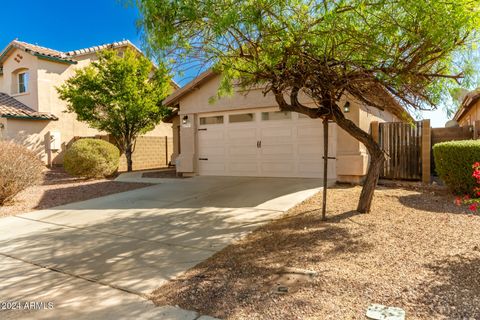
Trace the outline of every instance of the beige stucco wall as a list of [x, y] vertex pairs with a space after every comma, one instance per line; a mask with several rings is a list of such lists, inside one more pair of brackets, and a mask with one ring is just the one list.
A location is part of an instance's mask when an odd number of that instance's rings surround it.
[[[87, 124], [77, 121], [75, 114], [65, 112], [67, 104], [59, 98], [56, 88], [75, 73], [75, 69], [82, 68], [88, 65], [96, 57], [95, 53], [83, 55], [78, 58], [78, 64], [66, 64], [38, 58], [17, 49], [4, 63], [4, 73], [0, 81], [0, 90], [14, 97], [31, 108], [40, 112], [48, 112], [55, 115], [60, 119], [56, 121], [16, 120], [8, 119], [8, 130], [4, 130], [3, 138], [13, 139], [31, 146], [35, 145], [36, 150], [44, 149], [39, 155], [48, 163], [49, 157], [52, 164], [61, 164], [63, 160], [63, 154], [67, 145], [77, 136], [95, 136], [103, 133], [95, 129], [90, 128]], [[28, 68], [30, 75], [28, 93], [19, 95], [12, 94], [10, 89], [11, 85], [12, 72], [19, 68]], [[45, 144], [45, 135], [49, 132], [60, 132], [61, 138], [61, 149], [56, 151], [49, 151], [48, 144]], [[150, 136], [166, 136], [172, 138], [172, 124], [160, 123], [156, 128], [145, 135]], [[24, 57], [19, 64], [14, 59], [18, 52]]]
[[[365, 146], [340, 128], [338, 135], [338, 144], [337, 148], [342, 151], [337, 154], [337, 166], [338, 180], [344, 182], [354, 182], [359, 183], [367, 172], [369, 160], [369, 155]], [[380, 110], [376, 108], [366, 106], [351, 98], [348, 99], [351, 101], [351, 114], [350, 119], [364, 131], [370, 133], [371, 129], [371, 123], [375, 121], [378, 122], [385, 122], [400, 121], [397, 117], [388, 112]]]
[[[14, 50], [9, 57], [3, 64], [3, 79], [0, 83], [0, 91], [6, 93], [35, 110], [38, 110], [38, 94], [37, 77], [38, 63], [39, 59], [36, 57], [18, 49], [14, 49]], [[29, 82], [28, 91], [25, 93], [18, 94], [16, 90], [12, 88], [12, 74], [19, 69], [28, 69], [29, 77]], [[20, 61], [18, 63], [15, 58]]]
[[3, 128], [0, 128], [0, 138], [11, 140], [28, 147], [33, 151], [46, 163], [48, 163], [48, 157], [45, 151], [45, 142], [46, 136], [49, 130], [49, 121], [41, 121], [21, 120], [0, 118], [0, 123], [3, 123]]
[[180, 129], [180, 117], [176, 116], [173, 120], [172, 124], [173, 136], [173, 153], [171, 159], [171, 163], [174, 164], [176, 160], [180, 153]]
[[[177, 163], [177, 170], [188, 175], [193, 175], [197, 173], [196, 162], [197, 155], [196, 144], [196, 131], [197, 118], [199, 113], [217, 112], [258, 108], [265, 108], [278, 107], [272, 94], [264, 96], [261, 89], [246, 92], [240, 91], [231, 96], [222, 98], [213, 103], [209, 102], [210, 98], [216, 95], [219, 87], [220, 77], [215, 76], [193, 90], [179, 100], [180, 111], [176, 121], [180, 121], [184, 116], [188, 116], [191, 127], [180, 126], [180, 145], [181, 151]], [[368, 163], [368, 154], [365, 147], [358, 141], [341, 129], [337, 127], [337, 151], [336, 170], [339, 181], [360, 182], [367, 171]], [[350, 101], [350, 111], [344, 115], [364, 130], [369, 133], [371, 121], [391, 121], [396, 119], [389, 113], [366, 107], [351, 97], [342, 97], [339, 103], [342, 107], [346, 101]], [[307, 105], [313, 106], [313, 102], [303, 95], [300, 100]], [[177, 141], [178, 137], [174, 135], [174, 146], [178, 145]]]

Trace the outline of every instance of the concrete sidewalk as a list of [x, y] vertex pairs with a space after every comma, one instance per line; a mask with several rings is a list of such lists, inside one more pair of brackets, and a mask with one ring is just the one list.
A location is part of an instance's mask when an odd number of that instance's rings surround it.
[[[108, 319], [104, 314], [116, 319], [197, 319], [201, 315], [173, 308], [155, 308], [144, 298], [153, 290], [209, 257], [219, 250], [261, 225], [278, 217], [285, 211], [319, 191], [320, 180], [314, 179], [255, 178], [235, 177], [196, 177], [163, 183], [149, 187], [59, 207], [6, 218], [0, 220], [0, 255], [4, 280], [0, 285], [3, 300], [30, 300], [53, 301], [55, 308], [51, 310], [35, 311], [35, 319], [55, 317], [59, 319], [70, 318]], [[23, 312], [9, 311], [17, 319]], [[33, 317], [28, 312], [26, 318]]]

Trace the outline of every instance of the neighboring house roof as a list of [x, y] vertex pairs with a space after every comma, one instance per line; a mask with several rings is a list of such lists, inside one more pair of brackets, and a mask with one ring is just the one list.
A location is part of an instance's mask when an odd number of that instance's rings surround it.
[[[179, 100], [196, 89], [197, 89], [204, 83], [216, 75], [219, 74], [211, 69], [209, 69], [198, 76], [190, 82], [183, 87], [173, 93], [165, 99], [164, 104], [166, 105], [175, 106]], [[382, 100], [387, 101], [392, 105], [387, 110], [392, 113], [400, 119], [408, 118], [409, 120], [413, 120], [412, 116], [396, 101], [394, 97], [383, 88], [379, 91], [384, 93]], [[178, 109], [173, 112], [178, 113]]]
[[14, 39], [0, 54], [0, 67], [6, 59], [10, 56], [14, 49], [18, 49], [24, 51], [40, 58], [71, 64], [76, 64], [77, 62], [69, 57], [64, 53], [59, 51], [20, 41]]
[[[77, 64], [77, 58], [84, 55], [94, 53], [106, 49], [115, 49], [123, 47], [131, 47], [139, 53], [143, 55], [144, 53], [136, 46], [131, 41], [127, 40], [80, 49], [66, 52], [63, 52], [48, 48], [32, 44], [17, 40], [13, 40], [0, 54], [0, 75], [3, 74], [2, 63], [8, 58], [15, 48], [29, 53], [40, 58], [68, 64]], [[178, 84], [172, 79], [172, 83], [175, 89], [180, 88]]]
[[4, 93], [0, 93], [0, 118], [11, 118], [31, 120], [59, 120], [55, 115], [48, 113], [37, 112], [14, 98]]
[[476, 88], [478, 89], [471, 91], [465, 95], [463, 99], [461, 104], [455, 114], [453, 120], [460, 121], [468, 112], [480, 99], [480, 88]]
[[144, 53], [128, 40], [106, 44], [65, 52], [63, 52], [48, 48], [24, 42], [14, 39], [0, 55], [0, 64], [8, 57], [12, 49], [16, 48], [32, 54], [41, 58], [48, 58], [67, 63], [76, 64], [77, 62], [74, 58], [80, 56], [97, 52], [106, 49], [114, 49], [128, 46], [142, 54]]
[[67, 56], [75, 57], [77, 56], [94, 53], [102, 50], [109, 49], [114, 49], [128, 46], [132, 48], [142, 54], [144, 53], [141, 50], [128, 40], [122, 40], [124, 41], [114, 42], [112, 43], [95, 46], [71, 51], [64, 53]]
[[188, 94], [192, 91], [196, 89], [211, 78], [218, 74], [211, 69], [205, 71], [199, 75], [183, 87], [173, 93], [164, 100], [164, 105], [173, 105], [179, 101], [183, 97]]

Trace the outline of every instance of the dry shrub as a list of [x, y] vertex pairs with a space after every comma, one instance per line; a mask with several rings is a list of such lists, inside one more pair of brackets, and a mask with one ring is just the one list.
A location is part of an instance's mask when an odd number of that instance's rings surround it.
[[0, 205], [12, 200], [15, 195], [30, 186], [37, 184], [42, 178], [42, 172], [45, 166], [32, 151], [21, 145], [12, 142], [4, 141], [0, 141]]

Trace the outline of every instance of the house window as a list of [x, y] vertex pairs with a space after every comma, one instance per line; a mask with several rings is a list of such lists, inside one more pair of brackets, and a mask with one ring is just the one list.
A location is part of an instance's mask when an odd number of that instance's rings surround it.
[[28, 72], [23, 72], [18, 74], [18, 93], [24, 93], [28, 91], [28, 84], [29, 76]]
[[263, 121], [276, 120], [287, 120], [291, 119], [291, 112], [288, 112], [276, 111], [274, 112], [262, 112], [262, 119]]
[[230, 123], [249, 122], [254, 121], [254, 114], [252, 113], [246, 113], [244, 114], [235, 114], [229, 115], [229, 121]]
[[204, 125], [219, 124], [223, 124], [223, 116], [211, 116], [209, 117], [200, 117], [200, 125]]

